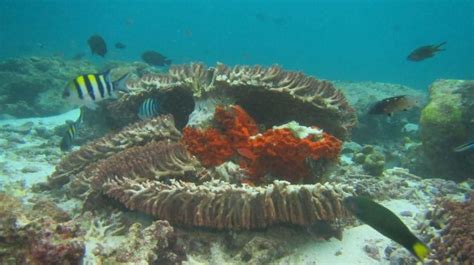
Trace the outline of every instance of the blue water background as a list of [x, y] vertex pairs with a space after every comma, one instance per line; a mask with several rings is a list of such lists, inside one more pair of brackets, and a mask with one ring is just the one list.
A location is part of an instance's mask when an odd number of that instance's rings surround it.
[[[192, 61], [200, 61], [211, 65], [218, 61], [228, 64], [278, 64], [288, 69], [302, 71], [320, 78], [359, 81], [378, 81], [404, 84], [419, 89], [426, 89], [431, 82], [439, 78], [474, 79], [474, 1], [460, 0], [409, 0], [397, 1], [385, 0], [345, 1], [200, 1], [195, 0], [183, 1], [87, 1], [67, 0], [59, 1], [19, 0], [0, 0], [0, 60], [23, 55], [48, 55], [55, 54], [69, 58], [80, 52], [87, 53], [87, 58], [99, 63], [105, 60], [91, 55], [86, 42], [91, 34], [100, 34], [107, 40], [109, 50], [106, 60], [140, 60], [140, 54], [147, 49], [157, 50], [172, 59], [174, 63], [186, 63]], [[406, 57], [410, 51], [419, 46], [439, 43], [447, 40], [446, 50], [432, 59], [416, 63], [407, 61]], [[127, 45], [126, 50], [118, 50], [113, 47], [117, 40]]]

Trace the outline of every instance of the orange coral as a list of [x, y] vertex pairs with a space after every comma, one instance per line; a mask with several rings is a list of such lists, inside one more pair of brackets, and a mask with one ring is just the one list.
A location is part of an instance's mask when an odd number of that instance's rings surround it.
[[191, 127], [187, 127], [183, 129], [183, 136], [182, 140], [186, 146], [189, 152], [196, 156], [203, 165], [207, 167], [211, 166], [215, 166], [223, 163], [229, 159], [234, 153], [225, 136], [219, 130], [212, 128], [202, 131]]
[[293, 182], [298, 181], [308, 176], [310, 172], [305, 159], [319, 160], [324, 159], [336, 159], [341, 149], [341, 141], [329, 134], [323, 133], [322, 138], [316, 138], [314, 134], [301, 139], [297, 137], [288, 129], [276, 129], [268, 130], [262, 135], [257, 135], [258, 131], [255, 121], [239, 106], [231, 106], [227, 108], [219, 106], [215, 109], [214, 121], [219, 129], [211, 128], [202, 131], [188, 127], [183, 130], [183, 141], [191, 153], [197, 156], [204, 166], [216, 166], [234, 157], [239, 157], [241, 167], [245, 168], [251, 178], [250, 182], [259, 183], [268, 172], [278, 178], [282, 178]]
[[258, 129], [256, 124], [254, 120], [246, 112], [246, 111], [239, 106], [235, 105], [231, 105], [227, 109], [221, 106], [217, 106], [215, 112], [214, 116], [214, 120], [221, 129], [223, 133], [227, 138], [233, 149], [236, 150], [240, 148], [245, 147], [250, 136], [254, 135], [258, 133]]
[[292, 182], [301, 180], [309, 175], [309, 170], [305, 160], [308, 158], [316, 160], [325, 159], [336, 159], [341, 148], [341, 141], [327, 133], [323, 133], [322, 139], [314, 139], [314, 134], [301, 139], [294, 136], [292, 132], [288, 129], [275, 129], [266, 131], [263, 135], [257, 136], [249, 141], [248, 151], [254, 155], [255, 160], [248, 156], [241, 162], [241, 166], [247, 169], [252, 181], [259, 182], [265, 174], [269, 173], [278, 178], [282, 178]]

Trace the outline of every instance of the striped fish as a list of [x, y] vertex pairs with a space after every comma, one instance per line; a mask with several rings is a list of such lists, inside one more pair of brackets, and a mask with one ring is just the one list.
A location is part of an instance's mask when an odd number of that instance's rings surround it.
[[69, 124], [68, 128], [63, 137], [60, 144], [60, 149], [63, 151], [67, 151], [71, 149], [72, 145], [73, 142], [78, 130], [83, 122], [83, 113], [82, 108], [80, 114], [80, 115], [76, 121]]
[[153, 98], [148, 98], [143, 101], [144, 102], [139, 106], [138, 117], [143, 120], [148, 119], [149, 119], [161, 113], [162, 112], [159, 104], [157, 100]]
[[116, 90], [127, 91], [126, 85], [125, 83], [128, 77], [128, 73], [124, 75], [116, 81], [112, 82], [110, 79], [110, 70], [106, 71], [106, 72], [98, 74], [89, 74], [79, 75], [70, 82], [63, 92], [63, 98], [75, 105], [81, 106], [85, 106], [91, 109], [95, 109], [97, 107], [97, 103], [103, 100], [116, 98]]

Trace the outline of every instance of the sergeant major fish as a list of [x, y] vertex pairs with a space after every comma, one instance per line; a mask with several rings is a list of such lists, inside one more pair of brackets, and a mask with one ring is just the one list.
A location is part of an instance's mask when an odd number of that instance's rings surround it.
[[110, 79], [110, 70], [100, 74], [87, 74], [78, 76], [71, 81], [63, 91], [63, 98], [75, 105], [81, 106], [85, 106], [91, 109], [96, 109], [97, 103], [103, 100], [116, 98], [116, 90], [127, 91], [125, 82], [129, 78], [127, 73], [117, 80], [113, 82]]
[[80, 114], [78, 118], [75, 122], [70, 123], [61, 141], [60, 146], [61, 151], [67, 151], [71, 149], [72, 145], [72, 144], [79, 129], [83, 122], [83, 111], [81, 108]]
[[379, 232], [383, 235], [398, 243], [407, 249], [421, 261], [423, 261], [429, 254], [429, 248], [414, 235], [410, 231], [400, 219], [392, 212], [390, 210], [366, 197], [356, 196], [351, 196], [344, 199], [343, 202], [346, 208], [351, 212], [359, 219]]
[[148, 98], [143, 101], [143, 103], [139, 106], [138, 117], [143, 120], [151, 118], [161, 113], [161, 109], [159, 104], [157, 100], [153, 98]]

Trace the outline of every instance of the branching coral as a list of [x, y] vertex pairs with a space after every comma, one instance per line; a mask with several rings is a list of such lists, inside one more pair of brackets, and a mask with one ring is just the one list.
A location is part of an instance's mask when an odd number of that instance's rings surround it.
[[79, 150], [70, 154], [56, 167], [56, 171], [48, 178], [48, 185], [52, 187], [62, 186], [72, 178], [84, 171], [85, 168], [91, 164], [108, 157], [120, 151], [136, 146], [143, 145], [151, 141], [157, 141], [166, 139], [177, 140], [181, 137], [181, 133], [174, 127], [174, 120], [172, 116], [168, 115], [164, 115], [153, 119], [136, 123], [125, 128], [118, 133], [108, 135], [84, 146]]
[[463, 203], [446, 201], [442, 204], [443, 208], [449, 213], [450, 218], [446, 227], [442, 230], [440, 238], [436, 238], [433, 240], [432, 247], [435, 251], [433, 251], [433, 258], [443, 264], [474, 264], [474, 204], [473, 193], [471, 193], [469, 200]]
[[[295, 72], [287, 72], [276, 66], [266, 68], [259, 66], [237, 66], [232, 68], [219, 63], [216, 67], [207, 68], [203, 65], [194, 63], [189, 65], [172, 66], [167, 75], [149, 75], [129, 84], [130, 93], [113, 103], [114, 113], [132, 113], [127, 116], [135, 115], [136, 110], [144, 99], [160, 94], [177, 93], [181, 96], [175, 98], [173, 102], [167, 102], [171, 109], [169, 111], [182, 123], [183, 109], [190, 109], [185, 118], [186, 122], [191, 110], [192, 124], [187, 124], [200, 127], [206, 124], [206, 120], [197, 118], [199, 116], [208, 117], [209, 111], [213, 112], [216, 105], [238, 104], [248, 111], [259, 123], [269, 127], [294, 120], [304, 125], [318, 124], [321, 128], [337, 137], [344, 139], [349, 135], [350, 130], [356, 123], [356, 116], [354, 111], [347, 102], [343, 94], [327, 81], [323, 81]], [[192, 97], [194, 104], [183, 99]], [[173, 109], [172, 106], [182, 106], [181, 109]]]

